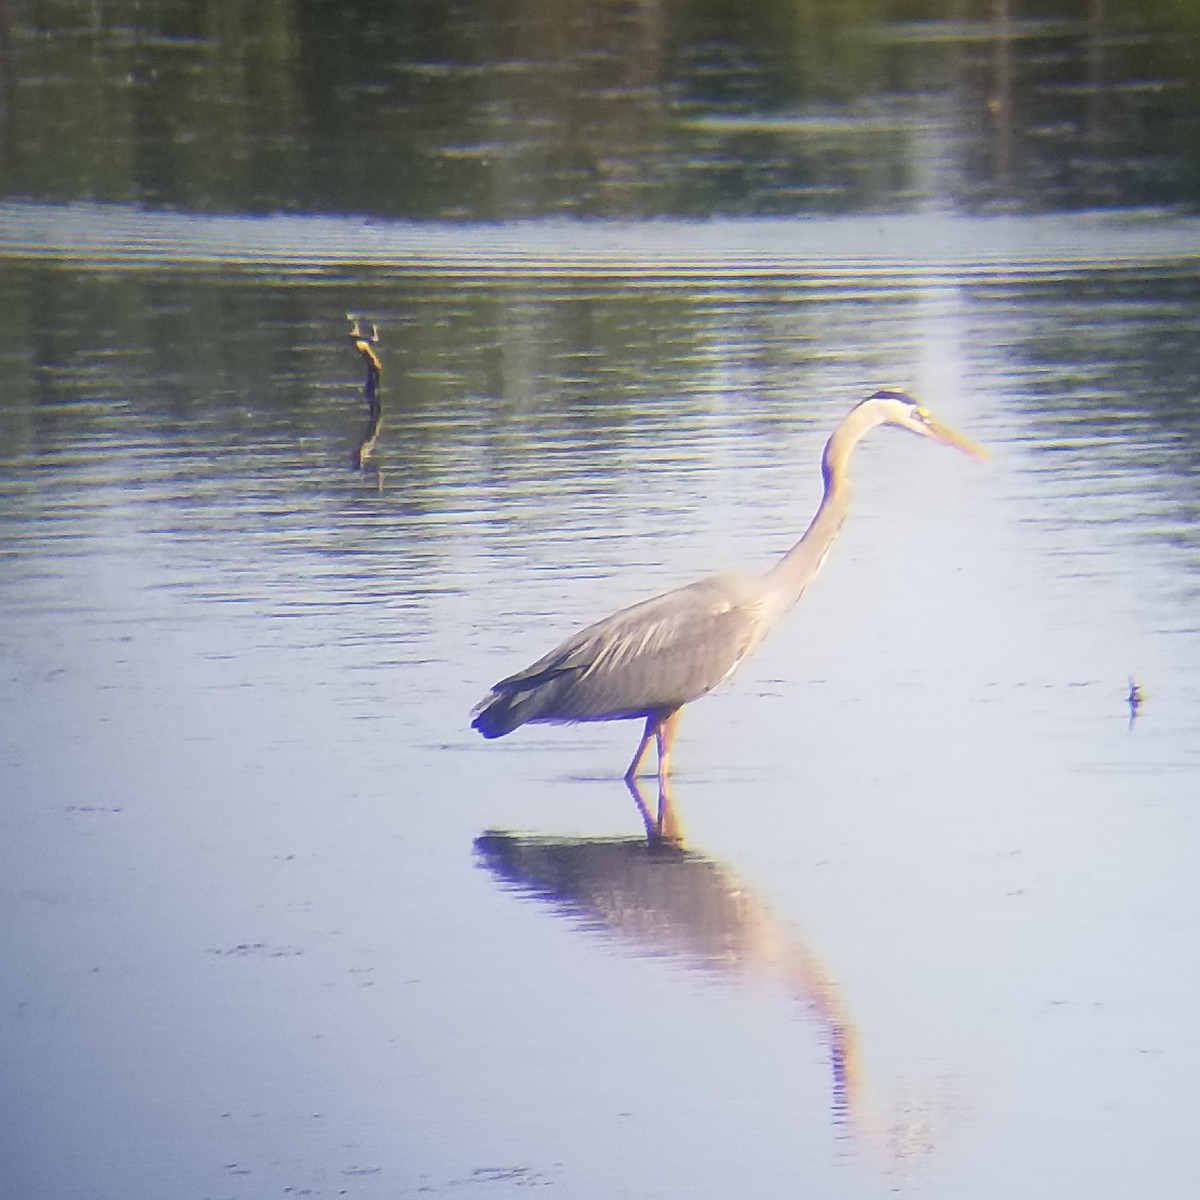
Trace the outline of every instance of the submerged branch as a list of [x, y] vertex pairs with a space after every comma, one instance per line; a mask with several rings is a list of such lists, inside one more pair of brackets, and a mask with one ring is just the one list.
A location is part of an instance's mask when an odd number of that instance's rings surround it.
[[377, 326], [371, 324], [369, 335], [363, 328], [359, 319], [348, 314], [351, 324], [349, 336], [354, 348], [366, 360], [367, 372], [363, 388], [368, 407], [368, 422], [361, 438], [352, 456], [353, 463], [358, 470], [365, 470], [375, 448], [382, 426], [381, 378], [382, 372], [382, 363], [374, 348], [380, 341]]

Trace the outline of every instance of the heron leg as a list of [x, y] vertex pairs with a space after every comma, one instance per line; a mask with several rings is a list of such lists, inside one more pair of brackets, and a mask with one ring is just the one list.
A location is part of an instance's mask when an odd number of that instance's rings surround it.
[[624, 777], [627, 782], [631, 782], [636, 778], [651, 741], [655, 737], [660, 718], [652, 715], [647, 717], [643, 735]]
[[[682, 836], [669, 794], [669, 762], [671, 749], [678, 727], [680, 708], [676, 708], [647, 717], [643, 735], [625, 776], [625, 781], [643, 818], [651, 844], [662, 843], [677, 845], [682, 844]], [[637, 775], [653, 738], [658, 756], [658, 804], [657, 817], [653, 819], [637, 784]]]
[[625, 774], [626, 781], [634, 780], [638, 774], [652, 739], [655, 741], [658, 757], [658, 765], [657, 776], [661, 785], [666, 780], [670, 750], [677, 728], [680, 712], [679, 707], [652, 715], [647, 717], [643, 735], [633, 758]]
[[661, 790], [665, 791], [669, 772], [669, 757], [677, 731], [681, 710], [676, 708], [664, 715], [658, 723], [655, 729], [658, 757], [658, 778]]

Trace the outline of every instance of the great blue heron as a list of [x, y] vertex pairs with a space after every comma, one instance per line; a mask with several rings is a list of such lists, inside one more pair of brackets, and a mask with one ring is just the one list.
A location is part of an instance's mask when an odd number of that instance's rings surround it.
[[659, 789], [666, 789], [670, 751], [683, 705], [706, 694], [729, 676], [799, 598], [818, 571], [846, 515], [849, 500], [848, 459], [857, 442], [876, 425], [894, 425], [983, 459], [984, 452], [937, 420], [902, 390], [880, 390], [855, 406], [826, 442], [822, 463], [824, 492], [819, 508], [801, 539], [764, 575], [717, 574], [624, 609], [580, 631], [526, 669], [501, 680], [472, 711], [472, 725], [486, 738], [496, 738], [530, 722], [564, 723], [644, 718], [644, 734], [624, 776], [627, 782], [635, 780], [652, 739], [657, 743]]

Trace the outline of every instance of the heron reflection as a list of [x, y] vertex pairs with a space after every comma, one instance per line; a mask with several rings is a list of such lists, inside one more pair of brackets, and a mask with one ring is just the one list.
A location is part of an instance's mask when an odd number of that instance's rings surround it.
[[855, 1037], [835, 984], [817, 957], [787, 928], [772, 917], [765, 905], [722, 864], [684, 847], [679, 841], [660, 838], [606, 837], [568, 838], [490, 831], [475, 839], [477, 860], [501, 881], [542, 902], [587, 930], [616, 937], [651, 954], [676, 958], [692, 969], [727, 978], [759, 976], [779, 982], [819, 1023], [827, 1046], [831, 1079], [831, 1107], [836, 1123], [855, 1125], [858, 1088]]

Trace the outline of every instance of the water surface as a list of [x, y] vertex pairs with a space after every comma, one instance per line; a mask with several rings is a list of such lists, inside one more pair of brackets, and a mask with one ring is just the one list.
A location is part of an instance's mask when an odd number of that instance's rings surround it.
[[[924, 217], [831, 229], [821, 261], [805, 261], [818, 230], [801, 224], [466, 227], [454, 252], [444, 231], [327, 220], [310, 227], [230, 220], [147, 238], [144, 214], [26, 208], [5, 221], [0, 348], [0, 866], [0, 1050], [6, 1193], [30, 1198], [505, 1193], [543, 1185], [564, 1196], [1188, 1196], [1200, 1166], [1187, 1123], [1197, 1104], [1195, 782], [1200, 766], [1197, 595], [1196, 238], [1184, 220], [928, 225]], [[685, 715], [675, 761], [682, 848], [652, 847], [619, 777], [638, 733], [632, 725], [528, 729], [486, 744], [466, 726], [475, 699], [583, 622], [714, 568], [766, 566], [802, 529], [819, 496], [818, 456], [830, 428], [868, 390], [899, 382], [991, 450], [988, 467], [889, 430], [859, 448], [853, 512], [819, 580], [754, 661]], [[372, 470], [350, 465], [366, 416], [345, 313], [379, 324], [386, 409]], [[1134, 721], [1126, 701], [1131, 675], [1147, 696]]]

